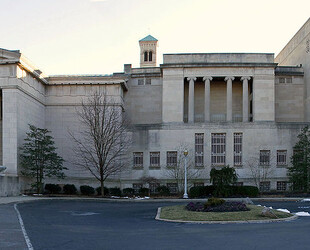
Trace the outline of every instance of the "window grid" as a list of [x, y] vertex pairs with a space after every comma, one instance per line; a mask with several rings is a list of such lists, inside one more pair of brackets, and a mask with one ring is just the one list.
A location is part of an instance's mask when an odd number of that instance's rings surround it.
[[270, 181], [262, 181], [264, 182], [260, 182], [259, 188], [261, 192], [271, 191], [270, 190]]
[[167, 167], [176, 167], [177, 165], [177, 151], [167, 151]]
[[195, 134], [195, 166], [199, 167], [203, 167], [204, 163], [203, 155], [204, 147], [204, 134], [202, 133], [199, 133]]
[[260, 150], [260, 165], [263, 166], [270, 166], [270, 150]]
[[150, 167], [160, 167], [160, 152], [150, 152]]
[[213, 166], [220, 165], [225, 165], [226, 155], [226, 134], [222, 133], [221, 134], [215, 133], [211, 135], [211, 163]]
[[150, 183], [149, 189], [150, 187], [150, 193], [154, 194], [158, 193], [157, 190], [157, 188], [161, 185], [158, 183]]
[[241, 166], [242, 164], [242, 133], [234, 133], [234, 166]]
[[144, 79], [138, 79], [138, 85], [144, 85]]
[[133, 155], [133, 166], [137, 168], [143, 168], [143, 152], [134, 152]]
[[287, 189], [287, 182], [285, 181], [278, 181], [277, 184], [277, 191], [286, 191]]
[[137, 194], [141, 191], [140, 190], [143, 186], [143, 184], [139, 183], [133, 183], [133, 185], [134, 193]]
[[287, 164], [287, 150], [277, 150], [277, 166], [286, 166]]
[[170, 191], [171, 194], [177, 194], [178, 190], [178, 186], [177, 183], [167, 183], [167, 186]]
[[151, 85], [151, 78], [146, 78], [145, 83], [147, 85]]

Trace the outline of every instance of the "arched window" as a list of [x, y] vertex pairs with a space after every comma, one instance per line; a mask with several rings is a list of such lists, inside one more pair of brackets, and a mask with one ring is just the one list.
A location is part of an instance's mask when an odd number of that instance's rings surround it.
[[148, 61], [148, 52], [146, 50], [144, 53], [144, 61]]
[[152, 61], [152, 51], [150, 51], [149, 54], [149, 61]]

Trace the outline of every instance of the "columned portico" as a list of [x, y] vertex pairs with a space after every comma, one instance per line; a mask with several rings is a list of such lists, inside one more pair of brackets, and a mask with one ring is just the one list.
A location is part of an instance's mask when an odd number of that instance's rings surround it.
[[243, 76], [245, 77], [241, 77], [241, 81], [243, 81], [243, 106], [242, 104], [243, 110], [243, 122], [248, 122], [249, 120], [248, 109], [249, 109], [248, 86], [248, 82], [251, 78], [248, 76]]
[[226, 119], [228, 122], [232, 122], [232, 82], [235, 78], [232, 76], [228, 76], [224, 79], [227, 83], [227, 100], [226, 115]]
[[197, 78], [195, 77], [188, 77], [187, 79], [189, 82], [189, 88], [188, 105], [188, 121], [189, 123], [193, 123], [194, 121], [194, 82], [195, 82]]
[[210, 76], [206, 76], [202, 78], [205, 83], [205, 99], [204, 112], [205, 122], [210, 122], [210, 80], [211, 82], [213, 78]]

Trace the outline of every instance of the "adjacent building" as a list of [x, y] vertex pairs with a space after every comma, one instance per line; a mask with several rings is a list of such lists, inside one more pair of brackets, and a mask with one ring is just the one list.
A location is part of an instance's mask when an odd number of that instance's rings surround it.
[[142, 186], [141, 178], [150, 176], [158, 179], [173, 192], [177, 190], [177, 182], [172, 173], [182, 156], [184, 149], [188, 150], [193, 174], [190, 178], [190, 185], [210, 185], [210, 170], [214, 167], [219, 168], [226, 165], [235, 167], [239, 176], [238, 185], [254, 185], [253, 168], [265, 169], [266, 177], [260, 180], [259, 186], [263, 191], [274, 190], [282, 191], [288, 188], [287, 170], [300, 129], [310, 123], [310, 18], [289, 42], [276, 58], [270, 53], [219, 53], [163, 54], [163, 64], [158, 66], [156, 62], [157, 54], [157, 39], [150, 35], [140, 40], [140, 68], [134, 68], [129, 64], [124, 64], [124, 72], [107, 75], [66, 75], [46, 76], [18, 51], [0, 49], [0, 100], [1, 104], [0, 129], [0, 165], [7, 167], [0, 186], [6, 184], [1, 195], [14, 194], [29, 188], [27, 180], [20, 176], [19, 159], [19, 150], [30, 124], [49, 129], [54, 137], [59, 153], [65, 160], [67, 178], [64, 183], [98, 185], [90, 173], [73, 165], [72, 143], [68, 131], [78, 131], [80, 124], [76, 111], [82, 101], [96, 91], [105, 91], [113, 103], [120, 106], [131, 120], [130, 132], [132, 140], [130, 156], [132, 160], [126, 170], [106, 181], [108, 186], [125, 188], [130, 187], [137, 189]]

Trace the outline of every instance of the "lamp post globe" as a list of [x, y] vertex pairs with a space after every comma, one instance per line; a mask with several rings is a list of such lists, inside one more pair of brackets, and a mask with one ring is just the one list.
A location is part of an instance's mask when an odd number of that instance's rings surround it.
[[183, 197], [184, 199], [188, 199], [187, 188], [187, 161], [188, 151], [186, 150], [185, 149], [183, 153], [184, 153], [185, 160], [184, 158], [184, 193]]

